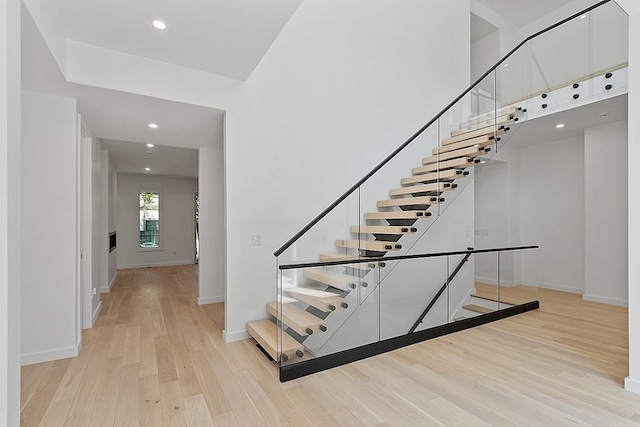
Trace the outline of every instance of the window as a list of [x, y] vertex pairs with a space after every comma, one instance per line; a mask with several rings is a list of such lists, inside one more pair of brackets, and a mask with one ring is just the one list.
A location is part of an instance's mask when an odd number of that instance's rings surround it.
[[159, 248], [160, 246], [159, 234], [160, 230], [160, 220], [159, 216], [160, 210], [160, 196], [158, 191], [141, 191], [139, 195], [140, 215], [139, 219], [140, 223], [139, 230], [139, 248]]

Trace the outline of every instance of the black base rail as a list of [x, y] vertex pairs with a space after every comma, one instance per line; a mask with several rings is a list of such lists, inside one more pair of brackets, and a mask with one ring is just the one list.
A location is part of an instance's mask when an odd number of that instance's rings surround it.
[[416, 332], [392, 338], [332, 354], [285, 366], [280, 366], [280, 381], [284, 382], [364, 359], [424, 341], [496, 321], [519, 314], [538, 309], [539, 301], [534, 301], [489, 313]]
[[[465, 255], [465, 256], [460, 262], [452, 273], [447, 280], [439, 290], [429, 304], [422, 313], [410, 329], [407, 334], [413, 333], [419, 326], [435, 304], [439, 298], [445, 291], [450, 283], [451, 283], [463, 266], [468, 260], [471, 255], [471, 251]], [[472, 250], [475, 248], [469, 247], [468, 250]]]

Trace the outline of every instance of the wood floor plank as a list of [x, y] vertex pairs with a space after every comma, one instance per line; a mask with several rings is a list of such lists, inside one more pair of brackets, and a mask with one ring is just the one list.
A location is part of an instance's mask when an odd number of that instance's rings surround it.
[[139, 364], [128, 364], [123, 366], [118, 389], [117, 394], [116, 413], [115, 411], [114, 425], [121, 426], [129, 426], [134, 427], [138, 425], [139, 421], [139, 401], [140, 389]]
[[171, 348], [174, 360], [180, 388], [181, 392], [183, 398], [202, 394], [202, 389], [196, 375], [190, 356], [189, 352], [183, 342], [179, 342], [171, 345]]
[[171, 347], [167, 336], [159, 336], [154, 338], [156, 361], [159, 383], [162, 384], [169, 382], [177, 381], [178, 377]]
[[210, 365], [207, 356], [202, 352], [197, 352], [190, 355], [195, 372], [198, 379], [211, 414], [214, 417], [232, 410], [225, 392], [221, 386]]
[[140, 378], [139, 385], [139, 424], [142, 426], [162, 426], [164, 421], [161, 403], [160, 389], [157, 374], [145, 376]]
[[202, 394], [199, 394], [184, 398], [185, 410], [189, 427], [208, 427], [214, 424], [208, 409], [205, 398]]
[[173, 382], [160, 383], [161, 407], [164, 415], [164, 419], [169, 423], [167, 425], [179, 427], [188, 425], [186, 413], [178, 381], [171, 381]]

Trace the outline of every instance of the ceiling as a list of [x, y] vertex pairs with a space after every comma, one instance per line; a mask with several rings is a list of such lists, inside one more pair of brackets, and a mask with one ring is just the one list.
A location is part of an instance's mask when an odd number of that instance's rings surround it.
[[[157, 60], [243, 81], [247, 79], [296, 9], [303, 0], [138, 0], [132, 1], [114, 0], [56, 0], [54, 8], [57, 27], [64, 28], [66, 38], [134, 55]], [[161, 31], [154, 28], [151, 24], [156, 19], [165, 21], [167, 28]]]
[[[155, 145], [157, 146], [150, 148], [145, 144], [106, 139], [102, 139], [102, 149], [109, 151], [109, 160], [119, 173], [143, 173], [159, 175], [194, 178], [198, 176], [198, 151], [191, 149]], [[147, 166], [151, 171], [144, 171]]]
[[483, 4], [519, 28], [540, 18], [554, 10], [572, 2], [573, 0], [480, 0], [476, 0]]
[[[36, 25], [23, 7], [22, 32], [22, 85], [24, 90], [73, 98], [77, 99], [79, 111], [92, 136], [105, 140], [103, 148], [113, 150], [114, 162], [118, 167], [117, 171], [180, 176], [197, 176], [197, 148], [206, 147], [223, 150], [223, 121], [224, 111], [193, 105], [67, 82], [60, 71]], [[150, 172], [144, 171], [144, 166], [150, 159], [143, 149], [144, 156], [138, 156], [139, 147], [145, 147], [146, 142], [156, 144], [153, 159], [153, 166]], [[159, 124], [157, 129], [148, 128], [149, 123]], [[133, 167], [135, 159], [141, 163]]]

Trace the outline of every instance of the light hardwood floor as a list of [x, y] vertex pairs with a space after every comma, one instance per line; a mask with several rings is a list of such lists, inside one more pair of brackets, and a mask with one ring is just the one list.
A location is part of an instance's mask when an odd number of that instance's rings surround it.
[[640, 397], [622, 390], [628, 363], [626, 309], [583, 301], [578, 295], [528, 288], [503, 289], [504, 296], [537, 295], [542, 304], [539, 310], [422, 343], [283, 384], [279, 383], [275, 366], [264, 357], [251, 339], [226, 345], [220, 336], [224, 317], [222, 304], [196, 305], [197, 270], [194, 266], [121, 270], [111, 293], [102, 296], [103, 308], [95, 327], [84, 332], [82, 353], [75, 358], [28, 366], [22, 368], [22, 426], [287, 426], [344, 426], [515, 425], [519, 426], [592, 425], [620, 426], [640, 424]]

